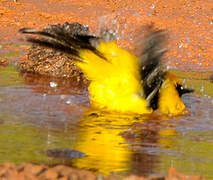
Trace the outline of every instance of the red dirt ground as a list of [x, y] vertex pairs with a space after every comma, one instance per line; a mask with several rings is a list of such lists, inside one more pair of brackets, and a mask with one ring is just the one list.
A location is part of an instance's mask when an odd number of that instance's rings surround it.
[[177, 67], [183, 70], [204, 70], [213, 71], [213, 43], [212, 39], [213, 35], [213, 5], [212, 0], [166, 0], [162, 1], [156, 0], [147, 1], [131, 0], [98, 0], [74, 0], [70, 1], [64, 0], [44, 0], [40, 1], [34, 0], [19, 0], [15, 4], [13, 0], [0, 0], [0, 20], [1, 24], [0, 31], [0, 43], [11, 42], [16, 42], [23, 37], [17, 33], [20, 28], [26, 27], [43, 28], [49, 24], [62, 24], [67, 20], [69, 23], [78, 22], [82, 24], [87, 24], [92, 27], [92, 31], [97, 32], [100, 27], [106, 26], [117, 30], [122, 39], [120, 42], [121, 46], [131, 49], [135, 46], [134, 39], [136, 33], [140, 28], [142, 26], [153, 23], [156, 28], [168, 30], [170, 35], [168, 58], [167, 64], [173, 67]]

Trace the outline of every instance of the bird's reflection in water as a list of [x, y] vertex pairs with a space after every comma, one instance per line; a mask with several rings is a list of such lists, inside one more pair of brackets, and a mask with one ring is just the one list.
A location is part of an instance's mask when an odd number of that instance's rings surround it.
[[[89, 112], [81, 121], [78, 131], [79, 135], [78, 140], [74, 146], [74, 149], [76, 149], [87, 154], [88, 156], [80, 159], [76, 159], [72, 162], [75, 167], [87, 169], [92, 169], [105, 175], [114, 174], [115, 173], [120, 175], [128, 173], [132, 173], [145, 176], [152, 174], [158, 162], [159, 157], [156, 153], [152, 153], [153, 149], [159, 147], [161, 142], [160, 137], [163, 136], [175, 135], [176, 131], [172, 129], [164, 133], [164, 130], [160, 130], [161, 123], [157, 120], [148, 120], [154, 117], [146, 116], [135, 117], [131, 115], [122, 115], [106, 113], [97, 114]], [[168, 145], [168, 142], [164, 139], [163, 143]]]

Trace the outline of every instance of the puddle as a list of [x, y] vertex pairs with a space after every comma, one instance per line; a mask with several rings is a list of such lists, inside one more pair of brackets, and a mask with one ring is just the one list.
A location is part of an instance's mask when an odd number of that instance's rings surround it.
[[[213, 159], [212, 155], [213, 151], [213, 94], [212, 83], [206, 78], [211, 74], [207, 72], [198, 73], [174, 71], [184, 81], [186, 86], [192, 87], [196, 90], [196, 94], [186, 95], [182, 98], [191, 114], [174, 118], [151, 116], [147, 117], [141, 116], [133, 116], [95, 112], [89, 109], [89, 104], [88, 93], [84, 88], [81, 92], [70, 79], [60, 79], [43, 77], [35, 75], [20, 74], [15, 66], [9, 65], [0, 69], [0, 163], [11, 162], [18, 164], [25, 162], [30, 162], [38, 164], [64, 164], [80, 168], [88, 169], [105, 174], [114, 174], [118, 176], [125, 176], [131, 173], [144, 176], [153, 175], [163, 175], [167, 173], [169, 167], [173, 166], [179, 169], [179, 171], [190, 175], [199, 174], [208, 178], [213, 178]], [[50, 158], [45, 155], [47, 149], [63, 148], [74, 149], [86, 154], [87, 156], [80, 158], [71, 160]]]

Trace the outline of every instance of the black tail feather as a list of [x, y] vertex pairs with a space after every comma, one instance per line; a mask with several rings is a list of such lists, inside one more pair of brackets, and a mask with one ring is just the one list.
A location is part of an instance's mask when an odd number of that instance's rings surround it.
[[143, 86], [145, 97], [147, 100], [149, 104], [153, 109], [157, 109], [157, 103], [159, 88], [160, 88], [165, 76], [167, 70], [166, 69], [162, 62], [162, 57], [165, 53], [166, 52], [165, 43], [165, 31], [154, 31], [147, 37], [145, 42], [144, 45], [144, 50], [141, 57], [140, 58], [140, 66], [141, 64], [140, 71], [143, 82]]
[[37, 45], [50, 48], [59, 50], [60, 51], [66, 53], [76, 60], [81, 61], [82, 61], [82, 60], [79, 55], [78, 51], [72, 48], [65, 46], [62, 45], [62, 44], [55, 42], [49, 42], [45, 40], [38, 39], [32, 38], [28, 38], [27, 41], [33, 44], [37, 44]]
[[52, 32], [48, 32], [44, 30], [42, 31], [38, 31], [34, 29], [33, 29], [24, 28], [19, 30], [20, 33], [37, 35], [43, 37], [40, 39], [38, 39], [30, 37], [27, 38], [27, 41], [38, 45], [53, 48], [55, 49], [66, 53], [78, 60], [80, 59], [79, 52], [82, 49], [86, 49], [90, 50], [98, 56], [105, 60], [107, 60], [106, 59], [102, 53], [98, 51], [95, 47], [93, 47], [90, 41], [91, 39], [95, 39], [96, 37], [97, 41], [99, 38], [94, 36], [78, 34], [72, 35], [68, 33], [62, 28], [55, 28], [50, 31]]

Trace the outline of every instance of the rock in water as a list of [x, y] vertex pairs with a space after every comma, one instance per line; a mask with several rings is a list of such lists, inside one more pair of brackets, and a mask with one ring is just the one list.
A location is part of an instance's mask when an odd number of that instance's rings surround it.
[[57, 148], [55, 149], [50, 149], [46, 151], [46, 155], [50, 157], [64, 159], [69, 159], [78, 158], [85, 157], [86, 155], [86, 154], [79, 151], [73, 149], [69, 149], [65, 148], [66, 149], [61, 148]]

